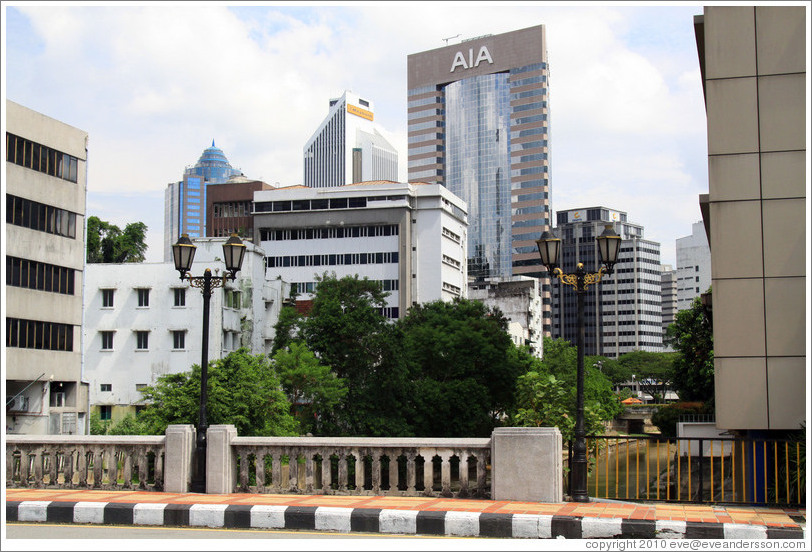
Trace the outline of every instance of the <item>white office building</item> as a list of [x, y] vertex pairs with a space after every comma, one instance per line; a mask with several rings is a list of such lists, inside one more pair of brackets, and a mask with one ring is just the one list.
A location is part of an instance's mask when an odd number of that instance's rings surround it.
[[661, 281], [662, 297], [661, 309], [662, 311], [662, 321], [664, 344], [664, 352], [670, 352], [674, 350], [671, 347], [665, 344], [666, 333], [669, 326], [675, 322], [677, 307], [677, 297], [676, 272], [671, 265], [662, 265]]
[[[115, 421], [136, 410], [141, 401], [140, 388], [154, 384], [161, 375], [189, 371], [193, 365], [201, 362], [203, 296], [200, 289], [191, 287], [188, 280], [181, 281], [173, 263], [125, 263], [121, 264], [88, 264], [86, 270], [84, 345], [85, 376], [90, 384], [90, 410], [99, 412], [102, 419]], [[289, 286], [280, 280], [264, 281], [264, 251], [246, 241], [247, 250], [242, 267], [234, 281], [228, 280], [223, 288], [213, 288], [210, 305], [208, 360], [216, 360], [241, 347], [248, 348], [254, 354], [269, 353], [281, 304], [289, 294]], [[206, 268], [210, 268], [215, 277], [224, 273], [222, 246], [227, 238], [197, 238], [192, 241], [197, 247], [191, 276], [202, 276]]]
[[254, 192], [254, 232], [267, 256], [267, 278], [280, 277], [289, 282], [301, 299], [308, 300], [316, 289], [316, 275], [335, 273], [338, 278], [355, 275], [380, 282], [384, 290], [390, 292], [385, 314], [390, 318], [400, 318], [412, 304], [466, 296], [466, 261], [467, 216], [465, 203], [439, 184], [400, 183], [389, 181], [376, 181], [331, 188], [311, 188], [299, 186]]
[[685, 310], [690, 308], [693, 300], [708, 290], [711, 285], [711, 253], [704, 225], [702, 221], [692, 224], [692, 231], [691, 235], [676, 239], [677, 275], [677, 310]]
[[87, 385], [83, 379], [81, 354], [83, 271], [85, 256], [84, 226], [87, 183], [87, 158], [88, 136], [86, 132], [6, 99], [6, 158], [4, 186], [6, 206], [6, 224], [3, 238], [5, 253], [5, 353], [3, 361], [6, 405], [5, 430], [6, 434], [84, 434], [87, 430]]
[[374, 123], [374, 103], [350, 91], [345, 91], [341, 97], [330, 99], [328, 115], [304, 146], [304, 185], [313, 188], [332, 187], [365, 181], [398, 180], [398, 153], [384, 136], [379, 126]]

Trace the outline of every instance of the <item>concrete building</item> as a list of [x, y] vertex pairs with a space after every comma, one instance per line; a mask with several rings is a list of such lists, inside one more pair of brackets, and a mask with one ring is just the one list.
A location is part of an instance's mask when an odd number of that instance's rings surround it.
[[518, 346], [528, 346], [532, 354], [539, 358], [543, 357], [543, 339], [542, 304], [539, 279], [530, 277], [516, 276], [509, 279], [495, 279], [480, 280], [469, 284], [468, 291], [468, 299], [478, 300], [489, 306], [498, 307], [509, 321], [509, 332]]
[[674, 323], [677, 311], [677, 274], [672, 265], [661, 265], [661, 298], [662, 323], [664, 344], [664, 352], [670, 352], [674, 350], [671, 347], [665, 344], [665, 338], [668, 327]]
[[[90, 384], [90, 402], [92, 410], [99, 412], [102, 419], [115, 421], [135, 411], [141, 400], [140, 388], [155, 383], [161, 375], [188, 371], [201, 360], [203, 298], [199, 289], [190, 287], [188, 280], [181, 281], [173, 263], [126, 263], [122, 264], [88, 264], [86, 270], [84, 346], [86, 377]], [[264, 277], [264, 252], [253, 244], [246, 243], [248, 250], [236, 280], [227, 282], [224, 289], [214, 289], [210, 301], [209, 346], [208, 357], [211, 362], [241, 347], [246, 347], [254, 354], [270, 352], [274, 329], [283, 300], [289, 296], [289, 285], [278, 279], [266, 281]], [[200, 277], [208, 267], [215, 275], [223, 273], [222, 246], [227, 238], [195, 238], [197, 248], [191, 275]]]
[[213, 139], [211, 147], [205, 149], [196, 164], [185, 169], [182, 181], [168, 184], [165, 193], [164, 254], [164, 261], [169, 263], [172, 259], [171, 247], [184, 232], [192, 238], [205, 236], [206, 230], [207, 185], [212, 184], [225, 184], [231, 177], [242, 176], [242, 171], [233, 168], [220, 148], [216, 147]]
[[[662, 352], [662, 336], [660, 243], [643, 239], [644, 231], [642, 226], [627, 222], [627, 213], [602, 207], [557, 211], [557, 235], [562, 240], [561, 269], [566, 273], [574, 272], [578, 263], [583, 263], [586, 271], [595, 272], [598, 268], [600, 259], [596, 239], [609, 223], [623, 239], [613, 275], [602, 279], [600, 283], [588, 288], [584, 300], [585, 324], [585, 354], [613, 357], [635, 350]], [[577, 295], [573, 289], [556, 278], [553, 282], [553, 337], [566, 339], [574, 344], [577, 339]]]
[[692, 301], [711, 287], [711, 254], [704, 225], [701, 221], [692, 225], [692, 234], [676, 240], [677, 271], [676, 275], [677, 295], [677, 310], [685, 310], [691, 308]]
[[465, 296], [467, 279], [466, 268], [467, 218], [465, 203], [440, 185], [377, 181], [331, 188], [310, 188], [299, 186], [254, 192], [254, 215], [255, 233], [267, 255], [267, 278], [280, 277], [289, 282], [302, 299], [308, 299], [315, 290], [317, 275], [334, 272], [337, 277], [356, 275], [381, 282], [384, 290], [390, 292], [385, 314], [390, 318], [400, 318], [412, 304]]
[[5, 307], [6, 343], [4, 364], [6, 409], [6, 434], [85, 434], [87, 430], [88, 387], [83, 378], [81, 350], [83, 285], [85, 252], [84, 230], [87, 181], [87, 133], [6, 99], [6, 165], [5, 184], [6, 218], [5, 237], [6, 286]]
[[[475, 279], [521, 275], [542, 277], [546, 275], [539, 258], [535, 242], [543, 231], [551, 227], [548, 69], [545, 26], [541, 25], [498, 35], [489, 35], [408, 56], [408, 181], [441, 183], [467, 203], [469, 213], [468, 274]], [[545, 332], [549, 332], [550, 320], [548, 300], [545, 305]], [[547, 287], [542, 289], [549, 300]]]
[[341, 97], [330, 99], [328, 115], [304, 146], [304, 185], [313, 188], [340, 186], [365, 181], [387, 180], [396, 181], [398, 177], [398, 153], [383, 135], [379, 126], [374, 123], [374, 103], [350, 91], [345, 91]]
[[254, 191], [273, 189], [273, 186], [263, 182], [249, 179], [243, 176], [235, 176], [225, 183], [207, 187], [206, 202], [206, 230], [205, 235], [211, 237], [228, 237], [234, 232], [242, 238], [254, 243], [252, 205]]
[[707, 115], [708, 137], [709, 193], [700, 197], [704, 223], [708, 232], [711, 252], [716, 424], [721, 430], [794, 430], [806, 424], [807, 340], [806, 312], [808, 304], [806, 272], [808, 216], [806, 205], [810, 176], [806, 173], [809, 93], [807, 86], [808, 6], [709, 6], [694, 20]]

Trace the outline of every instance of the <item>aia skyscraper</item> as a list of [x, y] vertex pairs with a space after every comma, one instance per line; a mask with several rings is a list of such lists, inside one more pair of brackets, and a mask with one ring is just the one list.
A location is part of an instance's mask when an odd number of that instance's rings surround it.
[[[541, 277], [544, 272], [534, 241], [550, 226], [549, 104], [548, 71], [545, 27], [538, 26], [498, 35], [489, 35], [408, 56], [408, 178], [410, 182], [440, 183], [467, 202], [469, 215], [468, 244], [468, 275], [477, 279], [523, 275]], [[545, 334], [550, 328], [549, 305], [545, 305]]]

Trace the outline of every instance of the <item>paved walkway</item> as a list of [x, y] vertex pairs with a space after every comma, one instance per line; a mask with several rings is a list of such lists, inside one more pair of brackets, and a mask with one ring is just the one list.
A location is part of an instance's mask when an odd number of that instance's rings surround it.
[[527, 538], [624, 538], [805, 538], [805, 509], [760, 508], [756, 507], [624, 502], [549, 503], [420, 497], [254, 494], [241, 493], [214, 495], [187, 493], [54, 489], [6, 489], [6, 521], [25, 521], [83, 523], [115, 523], [153, 525], [183, 525], [217, 527], [244, 527], [378, 532], [386, 533]]

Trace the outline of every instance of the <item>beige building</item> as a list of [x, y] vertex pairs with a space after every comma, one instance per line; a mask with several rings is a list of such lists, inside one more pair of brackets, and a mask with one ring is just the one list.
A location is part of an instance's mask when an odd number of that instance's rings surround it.
[[805, 210], [808, 176], [805, 171], [808, 91], [806, 87], [807, 7], [756, 6], [752, 7], [705, 6], [703, 15], [694, 19], [705, 96], [708, 128], [709, 193], [699, 198], [711, 246], [715, 367], [716, 421], [718, 428], [734, 430], [778, 430], [799, 428], [805, 421], [806, 357], [806, 242], [807, 214]]
[[6, 206], [6, 344], [4, 365], [6, 408], [6, 434], [86, 434], [88, 395], [87, 384], [82, 382], [82, 346], [83, 271], [85, 254], [84, 233], [86, 190], [87, 133], [7, 100], [6, 105], [6, 172], [5, 176]]

